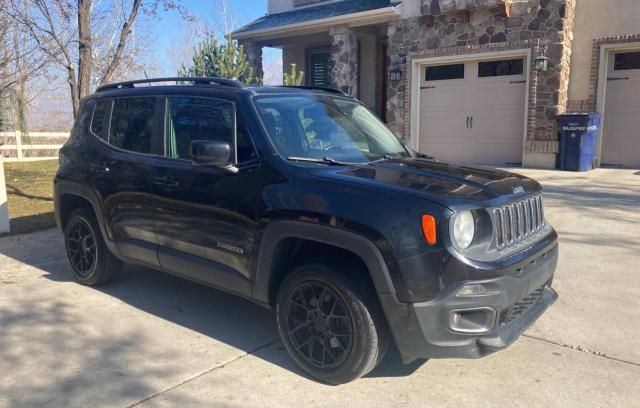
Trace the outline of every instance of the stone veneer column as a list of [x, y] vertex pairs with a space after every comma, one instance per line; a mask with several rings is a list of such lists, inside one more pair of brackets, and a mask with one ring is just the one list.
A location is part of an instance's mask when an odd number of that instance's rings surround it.
[[258, 77], [261, 82], [264, 74], [262, 60], [263, 53], [262, 52], [262, 46], [253, 41], [243, 41], [239, 43], [243, 48], [246, 56], [249, 63], [254, 69], [253, 73], [254, 77]]
[[329, 32], [331, 39], [331, 52], [332, 70], [331, 74], [332, 82], [332, 86], [352, 96], [357, 97], [359, 92], [358, 87], [359, 78], [358, 77], [358, 45], [355, 33], [346, 25], [332, 26]]

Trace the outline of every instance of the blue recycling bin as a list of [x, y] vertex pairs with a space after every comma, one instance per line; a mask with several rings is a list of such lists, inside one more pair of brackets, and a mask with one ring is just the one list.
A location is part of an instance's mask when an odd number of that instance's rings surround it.
[[601, 121], [601, 115], [598, 113], [567, 113], [558, 116], [558, 127], [560, 139], [560, 146], [558, 158], [558, 169], [569, 171], [578, 171], [583, 172], [592, 170], [596, 165], [596, 144], [599, 132]]

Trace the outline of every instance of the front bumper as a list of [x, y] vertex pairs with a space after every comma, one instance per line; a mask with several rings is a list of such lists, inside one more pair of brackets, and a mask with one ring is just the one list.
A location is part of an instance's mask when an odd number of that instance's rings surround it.
[[[553, 304], [558, 296], [551, 286], [558, 259], [558, 243], [554, 242], [542, 250], [506, 271], [502, 276], [491, 279], [461, 282], [450, 287], [432, 300], [420, 303], [406, 304], [399, 302], [389, 295], [381, 295], [383, 306], [388, 317], [393, 316], [389, 322], [397, 345], [405, 360], [417, 358], [478, 358], [507, 347], [511, 344]], [[482, 333], [461, 333], [451, 328], [451, 313], [457, 310], [492, 310], [492, 320], [489, 331]], [[497, 290], [495, 294], [462, 297], [457, 295], [459, 289], [468, 284], [485, 284]]]

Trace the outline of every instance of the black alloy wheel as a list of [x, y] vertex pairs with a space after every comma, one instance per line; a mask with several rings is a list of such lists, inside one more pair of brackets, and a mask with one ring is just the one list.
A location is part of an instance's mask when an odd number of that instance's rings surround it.
[[320, 262], [301, 265], [295, 268], [286, 276], [279, 289], [276, 302], [276, 309], [278, 329], [286, 349], [294, 361], [309, 375], [325, 383], [337, 385], [352, 381], [372, 371], [385, 355], [390, 342], [388, 327], [374, 289], [367, 275], [368, 271], [360, 265], [348, 262], [325, 260]]
[[316, 281], [308, 281], [299, 285], [292, 297], [286, 302], [287, 317], [286, 322], [288, 338], [300, 357], [304, 358], [311, 365], [321, 369], [326, 369], [338, 367], [346, 360], [353, 346], [353, 322], [345, 303], [331, 287], [322, 282]]
[[74, 276], [79, 283], [91, 286], [103, 284], [114, 278], [122, 268], [122, 262], [113, 256], [106, 246], [94, 213], [89, 208], [80, 208], [73, 211], [66, 222], [64, 232], [66, 253]]
[[88, 277], [95, 268], [97, 259], [97, 255], [96, 238], [91, 228], [85, 220], [81, 218], [76, 218], [70, 228], [66, 238], [67, 242], [67, 255], [72, 267], [77, 275], [84, 277]]

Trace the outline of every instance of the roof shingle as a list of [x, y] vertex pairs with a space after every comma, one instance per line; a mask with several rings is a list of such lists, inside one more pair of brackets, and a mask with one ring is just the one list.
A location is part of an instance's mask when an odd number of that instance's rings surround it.
[[231, 35], [242, 33], [296, 24], [314, 20], [324, 19], [349, 14], [373, 10], [397, 5], [400, 3], [387, 0], [347, 0], [344, 1], [321, 5], [275, 14], [266, 15], [234, 31]]

